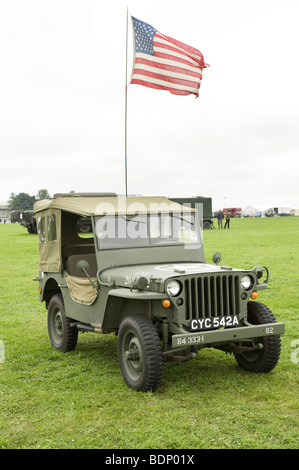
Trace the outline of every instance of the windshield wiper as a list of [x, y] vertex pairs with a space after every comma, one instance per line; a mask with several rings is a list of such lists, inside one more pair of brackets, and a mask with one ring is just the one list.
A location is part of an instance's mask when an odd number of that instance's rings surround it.
[[120, 218], [128, 222], [134, 222], [139, 224], [140, 223], [146, 223], [146, 221], [138, 220], [134, 220], [134, 218], [130, 219], [131, 218], [127, 218], [123, 216], [120, 217]]
[[191, 221], [183, 218], [180, 216], [173, 214], [172, 213], [172, 217], [177, 219], [180, 220], [181, 220], [191, 225], [194, 225], [194, 222]]

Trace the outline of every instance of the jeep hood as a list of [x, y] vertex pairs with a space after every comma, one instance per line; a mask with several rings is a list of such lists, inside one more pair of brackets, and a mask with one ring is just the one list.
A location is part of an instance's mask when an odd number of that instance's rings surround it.
[[110, 284], [115, 282], [115, 286], [133, 287], [135, 281], [141, 277], [145, 277], [149, 280], [158, 280], [162, 282], [170, 278], [188, 275], [192, 275], [208, 273], [244, 271], [239, 269], [233, 269], [229, 267], [219, 266], [203, 263], [171, 263], [169, 264], [152, 264], [134, 265], [123, 267], [119, 267], [109, 268], [100, 273], [100, 277], [101, 281]]

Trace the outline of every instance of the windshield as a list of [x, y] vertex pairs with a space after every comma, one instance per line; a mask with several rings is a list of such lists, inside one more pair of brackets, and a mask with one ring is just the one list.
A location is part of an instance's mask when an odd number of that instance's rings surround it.
[[194, 213], [154, 214], [125, 215], [111, 216], [109, 215], [96, 218], [95, 229], [98, 246], [100, 248], [150, 246], [176, 244], [197, 244], [201, 242], [199, 227]]

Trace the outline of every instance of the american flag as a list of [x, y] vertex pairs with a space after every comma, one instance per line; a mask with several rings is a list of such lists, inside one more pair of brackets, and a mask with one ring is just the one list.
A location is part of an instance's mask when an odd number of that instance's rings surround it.
[[134, 60], [131, 84], [137, 84], [161, 90], [167, 90], [173, 94], [182, 95], [194, 94], [198, 97], [202, 76], [203, 68], [208, 67], [200, 51], [194, 48], [172, 38], [159, 33], [154, 27], [132, 16], [132, 20], [134, 31]]

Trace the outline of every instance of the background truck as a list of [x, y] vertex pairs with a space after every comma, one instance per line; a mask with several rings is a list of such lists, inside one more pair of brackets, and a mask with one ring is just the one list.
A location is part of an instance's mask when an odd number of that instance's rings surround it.
[[177, 198], [168, 198], [171, 200], [178, 203], [198, 210], [199, 215], [203, 230], [204, 229], [208, 229], [213, 228], [213, 222], [212, 217], [213, 219], [212, 206], [212, 198], [205, 197], [199, 196], [193, 196], [195, 197]]
[[231, 213], [231, 217], [241, 217], [241, 213], [242, 209], [240, 208], [225, 208], [223, 209], [225, 216], [228, 211]]
[[29, 234], [36, 234], [37, 232], [36, 221], [35, 217], [34, 212], [33, 210], [26, 210], [21, 213], [21, 217], [20, 224], [25, 227], [26, 227]]
[[265, 216], [269, 217], [276, 216], [290, 216], [291, 214], [291, 208], [289, 207], [273, 207], [269, 208], [265, 211]]

